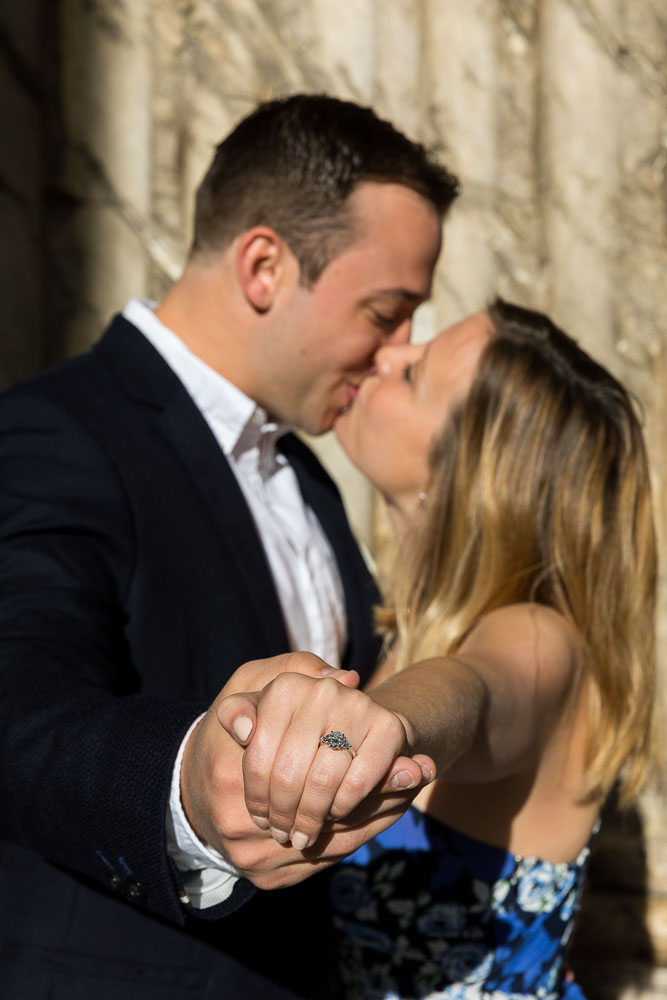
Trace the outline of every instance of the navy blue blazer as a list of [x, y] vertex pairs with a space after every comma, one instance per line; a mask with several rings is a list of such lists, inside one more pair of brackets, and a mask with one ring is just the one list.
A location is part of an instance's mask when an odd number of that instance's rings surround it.
[[[120, 316], [90, 352], [10, 390], [0, 398], [0, 831], [4, 842], [3, 963], [0, 996], [36, 1000], [62, 984], [67, 998], [175, 998], [199, 996], [268, 997], [317, 996], [316, 984], [299, 984], [299, 963], [285, 949], [309, 947], [307, 933], [320, 940], [317, 917], [327, 917], [310, 880], [292, 889], [261, 893], [241, 879], [229, 901], [202, 915], [190, 915], [178, 898], [180, 879], [165, 851], [164, 819], [174, 759], [185, 731], [242, 662], [288, 650], [286, 631], [263, 549], [238, 484], [212, 433], [181, 383], [148, 341]], [[290, 433], [280, 443], [335, 552], [344, 586], [349, 633], [345, 664], [369, 672], [378, 654], [371, 609], [378, 596], [349, 528], [336, 486], [304, 443]]]

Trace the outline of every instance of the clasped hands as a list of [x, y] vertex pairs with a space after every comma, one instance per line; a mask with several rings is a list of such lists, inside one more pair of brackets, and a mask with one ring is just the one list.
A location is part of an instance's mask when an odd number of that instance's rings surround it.
[[[413, 735], [408, 719], [375, 703], [369, 695], [357, 689], [359, 678], [356, 671], [334, 670], [312, 653], [291, 653], [243, 664], [229, 681], [191, 737], [184, 756], [181, 785], [184, 808], [198, 836], [221, 852], [247, 877], [262, 889], [292, 884], [347, 855], [393, 823], [403, 813], [417, 793], [435, 777], [435, 764], [429, 756], [411, 753]], [[356, 753], [332, 749], [320, 739], [331, 731], [343, 732]]]

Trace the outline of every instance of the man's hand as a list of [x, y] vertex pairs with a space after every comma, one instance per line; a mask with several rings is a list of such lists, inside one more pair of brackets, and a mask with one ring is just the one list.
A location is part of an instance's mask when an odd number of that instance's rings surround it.
[[[357, 672], [333, 671], [312, 654], [288, 654], [245, 664], [235, 673], [192, 734], [185, 749], [181, 774], [181, 794], [186, 814], [198, 837], [228, 858], [244, 876], [263, 889], [294, 884], [352, 852], [397, 820], [436, 769], [429, 758], [394, 758], [393, 750], [405, 744], [405, 731], [399, 720], [363, 719], [371, 700], [347, 685], [358, 685]], [[334, 751], [319, 743], [319, 737], [335, 726], [367, 746], [357, 775], [347, 781], [338, 815], [343, 816], [349, 804], [355, 805], [384, 777], [384, 782], [348, 820], [329, 821], [314, 846], [303, 850], [274, 840], [268, 827], [290, 834], [296, 824], [283, 828], [297, 811], [304, 787], [315, 794], [314, 818], [302, 812], [297, 816], [309, 841], [321, 829], [322, 819], [332, 811], [323, 805], [331, 792], [337, 791], [353, 762], [348, 751]], [[230, 733], [240, 714], [250, 721], [240, 728], [255, 748], [251, 773], [258, 789], [251, 803], [257, 822], [251, 819], [244, 797], [244, 749], [221, 725], [229, 726]], [[271, 777], [276, 759], [279, 796], [282, 812], [271, 811], [260, 795], [273, 788]], [[256, 744], [255, 705], [260, 703], [260, 694], [242, 695], [242, 691], [260, 691], [267, 686], [266, 713], [262, 711], [262, 731]], [[407, 791], [392, 789], [392, 777], [407, 770]], [[359, 697], [346, 700], [344, 714], [329, 722], [344, 707], [338, 696], [343, 691]]]

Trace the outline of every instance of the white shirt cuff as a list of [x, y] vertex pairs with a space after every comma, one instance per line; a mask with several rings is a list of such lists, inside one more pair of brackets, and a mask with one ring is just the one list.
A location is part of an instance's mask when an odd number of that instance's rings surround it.
[[184, 892], [181, 896], [182, 902], [196, 909], [203, 909], [225, 901], [230, 896], [237, 881], [240, 876], [236, 868], [217, 851], [203, 843], [197, 836], [187, 820], [181, 801], [180, 790], [180, 775], [184, 749], [190, 734], [203, 716], [196, 719], [188, 730], [181, 744], [173, 769], [170, 798], [166, 817], [167, 851], [182, 875]]

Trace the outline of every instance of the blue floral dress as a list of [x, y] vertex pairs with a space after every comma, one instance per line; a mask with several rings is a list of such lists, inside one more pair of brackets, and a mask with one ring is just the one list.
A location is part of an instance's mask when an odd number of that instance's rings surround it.
[[564, 979], [564, 957], [579, 903], [590, 847], [584, 848], [574, 863], [556, 864], [516, 855], [461, 834], [411, 807], [398, 822], [335, 868], [330, 881], [335, 957], [340, 979], [332, 994], [347, 1000], [405, 1000], [416, 998], [444, 1000], [585, 1000], [579, 986]]

